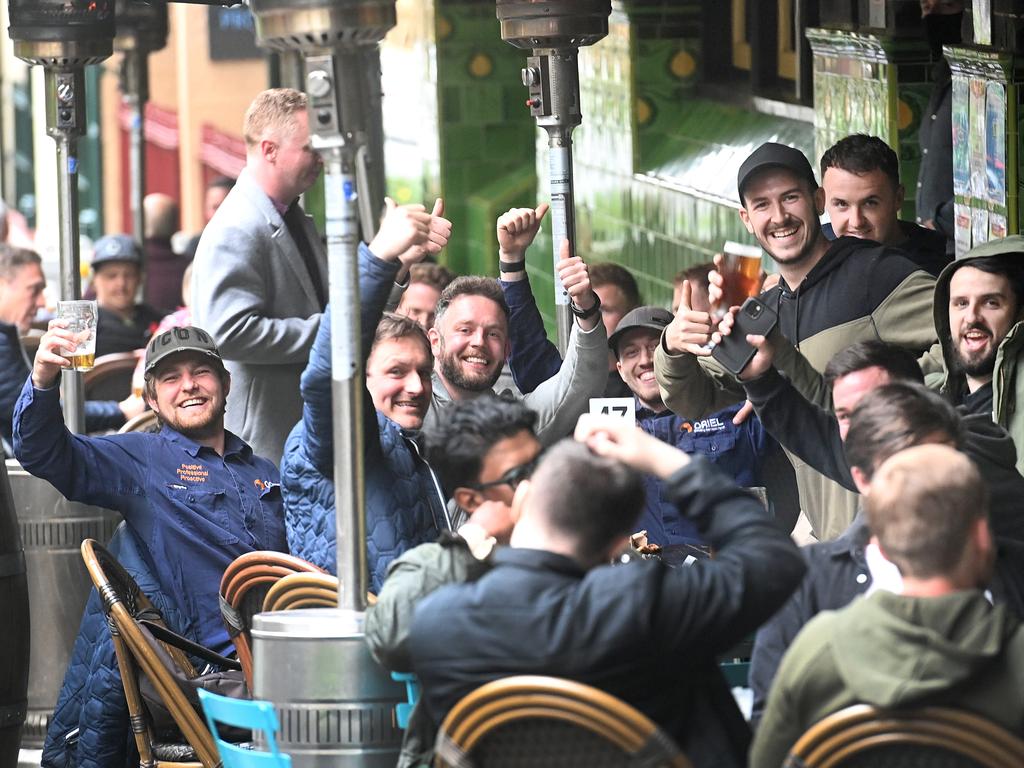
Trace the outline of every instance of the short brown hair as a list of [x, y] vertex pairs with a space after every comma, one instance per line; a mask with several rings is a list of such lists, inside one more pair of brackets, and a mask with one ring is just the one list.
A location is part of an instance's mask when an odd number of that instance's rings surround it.
[[589, 276], [592, 287], [599, 287], [605, 285], [614, 285], [622, 291], [627, 303], [626, 312], [631, 311], [642, 304], [639, 289], [634, 277], [628, 269], [614, 262], [598, 262], [589, 265]]
[[482, 276], [461, 276], [454, 279], [442, 292], [437, 304], [435, 316], [435, 326], [439, 324], [443, 316], [453, 301], [462, 296], [478, 296], [490, 299], [498, 304], [507, 320], [510, 316], [510, 312], [500, 285], [496, 279]]
[[427, 285], [439, 291], [443, 291], [452, 281], [455, 276], [451, 271], [441, 265], [433, 263], [418, 263], [410, 266], [409, 277], [409, 284], [418, 283]]
[[252, 148], [269, 136], [282, 136], [287, 134], [294, 128], [294, 114], [307, 108], [307, 96], [299, 91], [289, 88], [276, 88], [263, 91], [257, 95], [247, 110], [244, 118], [243, 131], [247, 147]]
[[987, 515], [989, 492], [973, 462], [965, 455], [945, 445], [930, 444], [910, 448], [893, 455], [877, 469], [865, 502], [869, 525], [887, 559], [897, 566], [904, 577], [925, 578], [952, 574], [962, 562], [972, 523]]
[[854, 409], [850, 417], [850, 426], [844, 444], [844, 450], [849, 466], [859, 468], [870, 481], [876, 468], [895, 453], [925, 442], [937, 434], [961, 448], [964, 441], [964, 429], [960, 418], [953, 406], [937, 393], [918, 383], [897, 380], [879, 387], [865, 395]]
[[41, 258], [35, 251], [10, 245], [6, 243], [0, 243], [0, 279], [11, 280], [19, 269], [30, 264], [41, 265]]
[[415, 321], [407, 317], [392, 313], [384, 313], [375, 331], [371, 354], [380, 342], [393, 339], [412, 338], [421, 343], [425, 348], [428, 358], [432, 364], [433, 358], [430, 342], [423, 328]]

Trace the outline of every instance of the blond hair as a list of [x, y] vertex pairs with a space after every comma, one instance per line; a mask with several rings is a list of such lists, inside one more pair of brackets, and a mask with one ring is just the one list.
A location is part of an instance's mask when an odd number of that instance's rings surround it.
[[927, 578], [951, 574], [959, 567], [965, 554], [970, 528], [977, 519], [987, 517], [989, 492], [973, 462], [965, 455], [946, 445], [927, 444], [909, 448], [892, 455], [876, 471], [864, 503], [869, 525], [886, 557], [898, 567], [904, 576]]
[[295, 126], [294, 114], [307, 108], [307, 96], [301, 92], [290, 88], [276, 88], [263, 91], [257, 95], [246, 111], [243, 128], [244, 136], [247, 147], [251, 149], [267, 138], [279, 139], [291, 132]]

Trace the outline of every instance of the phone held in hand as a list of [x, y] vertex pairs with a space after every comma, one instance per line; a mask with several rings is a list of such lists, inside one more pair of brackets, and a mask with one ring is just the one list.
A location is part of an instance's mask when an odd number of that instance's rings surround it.
[[712, 356], [730, 372], [738, 376], [749, 363], [757, 350], [746, 341], [747, 334], [767, 336], [775, 327], [778, 319], [776, 313], [759, 299], [755, 297], [747, 298], [738, 311], [730, 334], [722, 338], [712, 351]]

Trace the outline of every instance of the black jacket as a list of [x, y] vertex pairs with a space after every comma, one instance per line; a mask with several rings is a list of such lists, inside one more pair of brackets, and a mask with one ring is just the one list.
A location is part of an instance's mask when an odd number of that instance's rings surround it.
[[[947, 238], [939, 232], [908, 221], [899, 220], [898, 223], [904, 239], [891, 247], [903, 252], [906, 257], [920, 268], [937, 278], [945, 266], [953, 260], [952, 255], [947, 253]], [[822, 231], [830, 241], [836, 240], [836, 235], [831, 223], [822, 224]]]
[[[770, 687], [785, 651], [804, 625], [820, 611], [840, 609], [869, 587], [871, 580], [863, 552], [871, 536], [863, 512], [859, 512], [850, 527], [838, 539], [805, 547], [802, 551], [807, 563], [807, 576], [787, 603], [757, 632], [749, 679], [754, 695], [752, 722], [755, 727], [764, 709]], [[998, 546], [996, 572], [990, 587], [994, 599], [1005, 604], [1019, 616], [1024, 616], [1024, 478], [1015, 470], [1016, 450], [1010, 435], [984, 415], [968, 415], [960, 408], [965, 432], [964, 452], [973, 459], [990, 491], [990, 524]], [[761, 377], [744, 383], [749, 397], [766, 428], [781, 444], [813, 467], [850, 490], [856, 489], [845, 458], [836, 417], [803, 399], [779, 374], [772, 370]]]
[[[786, 449], [826, 476], [851, 491], [856, 490], [846, 459], [835, 416], [806, 401], [788, 382], [773, 369], [759, 378], [745, 382], [746, 392], [765, 428]], [[964, 453], [973, 460], [990, 491], [990, 522], [994, 536], [1001, 541], [1015, 541], [1024, 543], [1024, 479], [1016, 469], [1017, 451], [1014, 442], [1006, 430], [993, 422], [987, 414], [973, 414], [961, 407], [957, 409], [961, 417], [965, 436]]]
[[659, 562], [645, 561], [585, 570], [569, 558], [546, 551], [511, 548], [494, 554], [494, 568], [475, 582], [442, 587], [418, 603], [407, 645], [414, 669], [423, 686], [423, 704], [437, 724], [458, 700], [483, 683], [515, 674], [550, 674], [594, 685], [636, 706], [674, 737], [696, 766], [744, 766], [750, 734], [718, 669], [715, 656], [747, 635], [779, 607], [802, 577], [804, 566], [798, 551], [788, 537], [774, 527], [758, 502], [735, 487], [724, 475], [703, 459], [696, 459], [666, 481], [665, 492], [694, 520], [717, 556], [690, 567], [672, 569]]

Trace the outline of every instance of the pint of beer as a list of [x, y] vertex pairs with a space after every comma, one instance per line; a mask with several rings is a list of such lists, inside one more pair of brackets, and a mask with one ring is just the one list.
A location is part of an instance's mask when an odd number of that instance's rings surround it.
[[78, 344], [73, 352], [64, 354], [71, 362], [70, 369], [78, 371], [86, 371], [93, 368], [95, 361], [96, 333], [98, 317], [97, 301], [76, 300], [72, 301], [58, 301], [57, 317], [67, 322], [66, 328], [75, 334]]
[[721, 273], [723, 280], [723, 297], [718, 309], [723, 315], [729, 307], [742, 305], [745, 299], [758, 294], [761, 282], [762, 250], [758, 247], [727, 241], [724, 247], [724, 256]]

